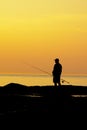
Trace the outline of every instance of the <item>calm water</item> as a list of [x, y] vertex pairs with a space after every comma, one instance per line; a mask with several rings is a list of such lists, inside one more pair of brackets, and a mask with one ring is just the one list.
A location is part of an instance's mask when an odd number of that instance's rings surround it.
[[[53, 81], [52, 76], [42, 75], [36, 76], [38, 75], [33, 76], [27, 75], [0, 75], [0, 86], [3, 86], [10, 83], [17, 83], [29, 86], [33, 86], [37, 85], [38, 86], [53, 85], [52, 79]], [[87, 76], [63, 76], [60, 78], [64, 80], [67, 81], [61, 84], [63, 85], [67, 85], [65, 84], [70, 85], [68, 84], [74, 85], [78, 85], [87, 86]]]

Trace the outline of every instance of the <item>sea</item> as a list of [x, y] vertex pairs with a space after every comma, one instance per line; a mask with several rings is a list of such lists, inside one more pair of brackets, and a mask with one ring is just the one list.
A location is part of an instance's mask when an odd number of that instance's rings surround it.
[[[0, 87], [3, 87], [8, 84], [12, 83], [16, 83], [20, 84], [25, 85], [28, 87], [31, 86], [29, 87], [33, 86], [31, 87], [36, 86], [49, 86], [54, 85], [53, 82], [53, 77], [48, 75], [36, 75], [20, 74], [6, 74], [2, 75], [1, 73], [0, 78]], [[64, 85], [71, 85], [82, 86], [86, 86], [87, 88], [87, 75], [67, 75], [69, 76], [65, 75], [62, 75], [61, 78], [61, 84]]]

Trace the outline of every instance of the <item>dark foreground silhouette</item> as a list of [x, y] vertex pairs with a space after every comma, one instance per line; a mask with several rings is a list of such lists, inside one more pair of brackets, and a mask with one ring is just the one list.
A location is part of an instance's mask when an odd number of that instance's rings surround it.
[[66, 118], [70, 119], [74, 117], [75, 120], [75, 118], [80, 116], [80, 117], [84, 115], [87, 116], [87, 96], [86, 98], [87, 92], [87, 87], [79, 86], [63, 85], [59, 88], [60, 87], [50, 86], [26, 86], [19, 84], [14, 83], [10, 83], [5, 86], [0, 87], [0, 119], [3, 120], [10, 121], [14, 120], [15, 122], [18, 121], [28, 121], [29, 123], [29, 120], [33, 122], [40, 121], [43, 119], [46, 121], [50, 120], [52, 123], [54, 120], [59, 122], [60, 120], [65, 122]]

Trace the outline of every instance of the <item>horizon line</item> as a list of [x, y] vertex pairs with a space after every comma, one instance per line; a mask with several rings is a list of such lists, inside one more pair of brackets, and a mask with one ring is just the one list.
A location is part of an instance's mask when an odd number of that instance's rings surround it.
[[[0, 74], [0, 76], [44, 76], [51, 77], [53, 75], [41, 74], [35, 74], [37, 73], [33, 74], [23, 73], [9, 73], [11, 74], [8, 73], [4, 74], [6, 73], [2, 74], [4, 73]], [[66, 76], [87, 76], [87, 74], [62, 74], [61, 77]]]

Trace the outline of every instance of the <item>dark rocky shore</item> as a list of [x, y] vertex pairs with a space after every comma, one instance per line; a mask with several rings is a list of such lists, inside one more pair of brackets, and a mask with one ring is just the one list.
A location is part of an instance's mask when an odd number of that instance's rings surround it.
[[29, 121], [29, 119], [33, 121], [37, 119], [41, 120], [41, 119], [45, 118], [45, 122], [47, 120], [51, 120], [58, 119], [64, 121], [62, 120], [66, 120], [66, 117], [70, 118], [75, 118], [82, 115], [83, 117], [83, 115], [87, 116], [87, 96], [86, 98], [87, 92], [87, 87], [85, 86], [80, 86], [62, 85], [61, 87], [49, 86], [26, 86], [19, 84], [13, 83], [11, 83], [4, 86], [0, 87], [0, 119], [3, 120], [14, 120]]

